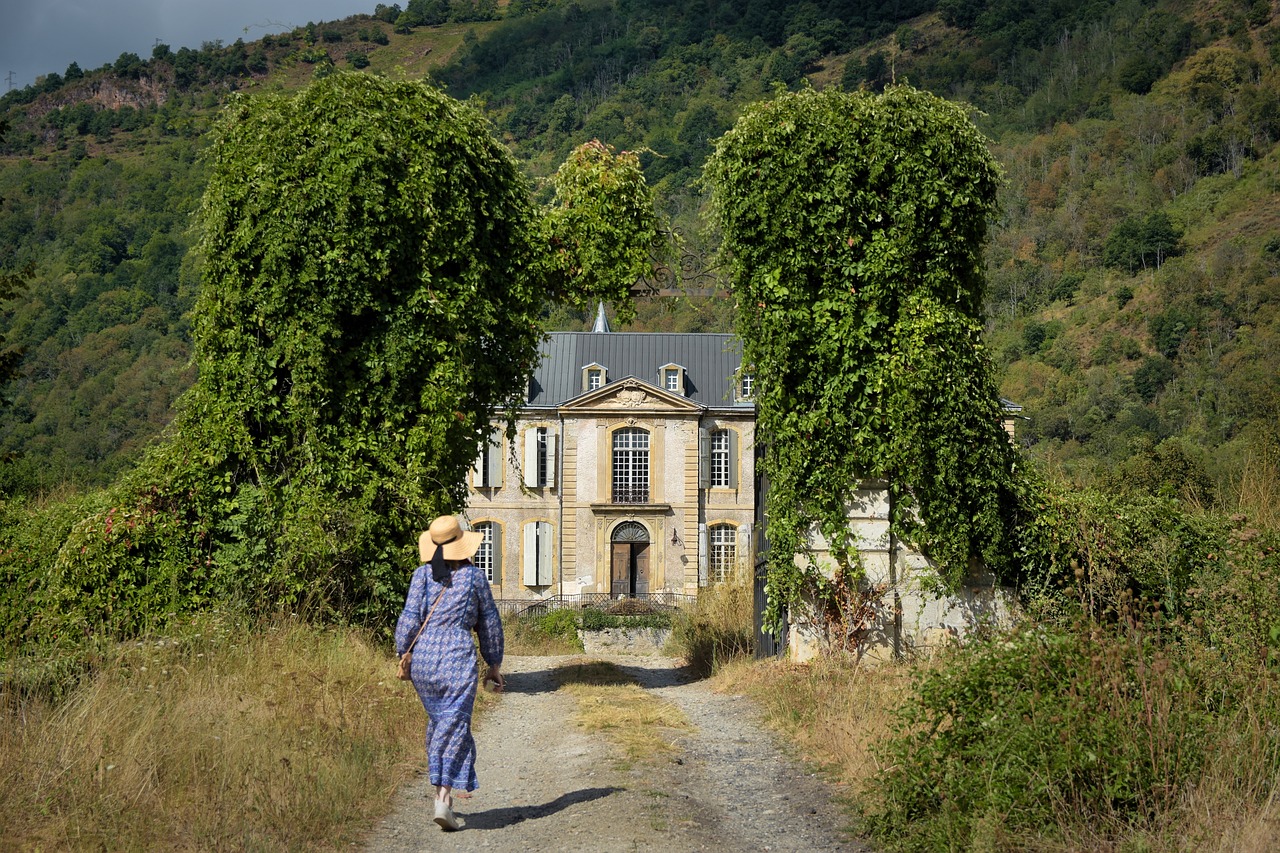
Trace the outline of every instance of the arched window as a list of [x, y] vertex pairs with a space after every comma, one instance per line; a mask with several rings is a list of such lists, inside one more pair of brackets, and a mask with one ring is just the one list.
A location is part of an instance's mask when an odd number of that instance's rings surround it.
[[649, 499], [649, 432], [639, 428], [623, 428], [613, 434], [612, 485], [613, 503], [647, 503]]
[[709, 527], [709, 576], [712, 583], [724, 582], [732, 576], [736, 562], [736, 528], [730, 524], [717, 524]]
[[474, 530], [483, 533], [484, 538], [473, 559], [474, 564], [484, 572], [488, 580], [492, 583], [496, 578], [501, 579], [501, 565], [500, 534], [498, 526], [491, 522], [481, 522], [474, 525]]

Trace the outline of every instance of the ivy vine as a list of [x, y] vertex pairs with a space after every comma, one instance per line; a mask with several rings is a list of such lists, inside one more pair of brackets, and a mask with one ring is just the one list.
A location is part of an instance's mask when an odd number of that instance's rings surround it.
[[861, 565], [847, 515], [861, 485], [887, 483], [891, 497], [890, 523], [898, 535], [933, 559], [940, 589], [955, 589], [978, 558], [998, 568], [1010, 557], [1014, 453], [1001, 427], [1001, 402], [981, 335], [984, 281], [980, 254], [996, 204], [999, 170], [982, 137], [960, 106], [900, 85], [879, 94], [805, 90], [756, 105], [720, 140], [705, 169], [737, 305], [736, 327], [743, 340], [745, 361], [755, 366], [759, 434], [766, 447], [762, 463], [769, 485], [765, 503], [770, 542], [768, 588], [771, 617], [807, 590], [830, 596], [835, 587], [812, 562], [794, 558], [810, 552], [811, 534], [821, 533], [838, 565], [837, 584], [858, 579]]

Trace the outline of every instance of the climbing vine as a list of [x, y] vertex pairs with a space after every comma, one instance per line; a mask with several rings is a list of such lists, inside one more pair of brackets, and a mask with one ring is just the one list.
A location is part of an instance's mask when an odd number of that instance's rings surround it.
[[137, 469], [85, 504], [88, 515], [72, 525], [48, 575], [49, 612], [80, 629], [138, 630], [157, 614], [180, 612], [216, 601], [237, 601], [257, 611], [299, 607], [382, 624], [403, 598], [418, 532], [434, 514], [458, 509], [465, 502], [465, 475], [496, 414], [521, 405], [542, 336], [540, 317], [549, 300], [606, 299], [628, 311], [630, 283], [641, 274], [657, 229], [652, 199], [634, 156], [616, 155], [597, 142], [577, 149], [556, 177], [556, 201], [539, 210], [512, 154], [495, 140], [483, 115], [426, 84], [335, 72], [296, 95], [272, 94], [234, 99], [213, 132], [209, 180], [200, 215], [203, 280], [192, 323], [198, 379], [182, 400], [174, 424]]
[[705, 169], [737, 305], [736, 326], [757, 379], [758, 430], [765, 448], [762, 466], [769, 483], [765, 509], [769, 522], [769, 600], [773, 616], [808, 589], [830, 598], [835, 587], [815, 566], [793, 558], [808, 552], [814, 531], [828, 541], [841, 584], [860, 577], [860, 564], [847, 513], [861, 485], [887, 483], [891, 498], [890, 522], [897, 533], [933, 559], [940, 588], [956, 588], [975, 557], [999, 568], [1008, 553], [1014, 454], [1001, 427], [1001, 404], [980, 334], [984, 283], [980, 255], [995, 204], [999, 170], [982, 137], [959, 106], [901, 85], [879, 95], [833, 91], [787, 94], [749, 109], [719, 142]]

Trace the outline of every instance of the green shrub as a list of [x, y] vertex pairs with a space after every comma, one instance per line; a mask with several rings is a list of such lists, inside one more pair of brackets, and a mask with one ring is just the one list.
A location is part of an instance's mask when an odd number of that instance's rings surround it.
[[672, 624], [672, 616], [668, 613], [649, 613], [622, 615], [609, 614], [595, 609], [588, 609], [583, 611], [581, 620], [583, 630], [596, 630], [616, 628], [670, 628]]
[[909, 850], [970, 849], [993, 822], [1011, 838], [1035, 838], [1084, 821], [1097, 826], [1142, 825], [1149, 816], [1169, 810], [1202, 766], [1212, 722], [1202, 700], [1200, 670], [1145, 631], [1109, 631], [1094, 623], [1074, 628], [1030, 627], [960, 650], [941, 667], [922, 676], [912, 701], [901, 711], [901, 732], [884, 747], [881, 758], [887, 767], [874, 803], [864, 810], [865, 829], [886, 844]]
[[508, 617], [503, 620], [506, 650], [507, 654], [526, 655], [555, 655], [579, 653], [583, 651], [583, 645], [577, 631], [577, 618], [571, 611], [561, 610], [534, 617]]

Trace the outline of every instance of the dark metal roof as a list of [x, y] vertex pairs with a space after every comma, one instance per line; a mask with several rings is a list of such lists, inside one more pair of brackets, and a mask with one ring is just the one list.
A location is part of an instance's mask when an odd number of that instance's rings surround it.
[[583, 393], [582, 368], [594, 363], [606, 368], [606, 386], [631, 376], [662, 388], [659, 371], [663, 366], [674, 364], [684, 368], [685, 396], [693, 402], [712, 408], [751, 408], [753, 403], [736, 400], [735, 385], [741, 362], [741, 342], [734, 335], [703, 333], [628, 333], [558, 332], [550, 334], [541, 346], [542, 358], [533, 375], [528, 396], [528, 405], [536, 407], [558, 406]]

